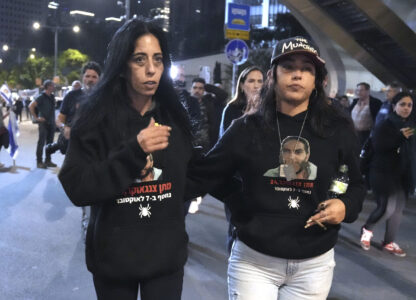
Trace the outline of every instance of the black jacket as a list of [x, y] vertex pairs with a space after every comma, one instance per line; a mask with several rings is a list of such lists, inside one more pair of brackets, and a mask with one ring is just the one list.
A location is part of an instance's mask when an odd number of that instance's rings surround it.
[[[221, 119], [222, 114], [228, 94], [222, 89], [210, 84], [205, 84], [205, 90], [208, 94], [203, 96], [202, 100], [206, 108], [207, 117], [208, 121], [209, 133], [209, 148], [211, 148], [217, 142], [218, 138], [219, 130]], [[188, 113], [192, 126], [194, 135], [198, 131], [200, 123], [202, 117], [199, 103], [197, 98], [193, 97], [186, 93], [180, 93], [181, 101], [184, 105]], [[203, 150], [208, 151], [209, 149], [205, 149]], [[214, 96], [210, 95], [213, 94]]]
[[[173, 116], [158, 107], [142, 116], [132, 108], [127, 108], [125, 126], [120, 125], [112, 135], [115, 129], [110, 127], [109, 122], [103, 122], [94, 128], [80, 132], [71, 132], [69, 147], [59, 178], [70, 200], [77, 206], [91, 205], [91, 216], [87, 232], [86, 249], [87, 267], [92, 273], [120, 279], [142, 279], [172, 273], [183, 267], [186, 261], [188, 237], [185, 230], [183, 203], [186, 169], [192, 153], [191, 141], [176, 124]], [[139, 146], [136, 135], [147, 126], [152, 116], [156, 122], [173, 127], [167, 149], [153, 153], [154, 167], [162, 171], [161, 176], [153, 181], [145, 182], [136, 182], [146, 163], [146, 155]]]
[[414, 193], [416, 169], [416, 136], [414, 135], [407, 140], [400, 131], [401, 128], [410, 127], [414, 127], [415, 123], [411, 120], [403, 121], [393, 112], [388, 115], [388, 118], [384, 120], [375, 127], [373, 131], [372, 141], [374, 152], [370, 165], [370, 183], [373, 190], [378, 193], [388, 195], [399, 187], [404, 189], [408, 192]]
[[220, 126], [219, 137], [221, 137], [229, 126], [231, 125], [232, 121], [239, 118], [243, 115], [243, 111], [245, 107], [245, 105], [239, 105], [231, 103], [230, 103], [228, 104], [227, 104], [222, 113], [222, 117]]

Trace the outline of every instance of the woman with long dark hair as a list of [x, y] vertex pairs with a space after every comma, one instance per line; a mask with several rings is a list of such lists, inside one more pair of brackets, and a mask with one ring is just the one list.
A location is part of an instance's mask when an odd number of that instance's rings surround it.
[[[326, 299], [331, 285], [334, 265], [334, 250], [341, 222], [353, 222], [361, 209], [365, 193], [358, 162], [358, 144], [351, 121], [337, 109], [329, 104], [322, 85], [324, 62], [319, 56], [319, 49], [309, 40], [300, 36], [280, 41], [275, 46], [261, 107], [257, 113], [247, 115], [233, 122], [216, 145], [203, 160], [189, 175], [189, 188], [204, 193], [216, 188], [237, 172], [241, 175], [242, 183], [241, 197], [234, 197], [234, 202], [228, 202], [231, 212], [231, 221], [236, 227], [237, 238], [232, 247], [228, 268], [228, 283], [229, 299], [309, 299], [320, 300]], [[348, 165], [349, 185], [345, 193], [334, 198], [327, 196], [332, 181], [340, 166]], [[314, 176], [300, 176], [312, 163], [314, 167]], [[280, 173], [267, 172], [279, 166]]]
[[[262, 89], [264, 81], [264, 72], [259, 66], [251, 66], [244, 69], [240, 74], [237, 81], [236, 91], [234, 96], [227, 104], [222, 113], [222, 117], [220, 127], [219, 138], [223, 135], [226, 129], [230, 126], [232, 121], [241, 117], [243, 114], [252, 113], [258, 109], [260, 101], [260, 93]], [[231, 214], [226, 204], [224, 204], [225, 215], [228, 222], [228, 227], [226, 244], [227, 252], [230, 253], [232, 244], [233, 244], [235, 237], [235, 232], [234, 227], [230, 221]], [[236, 195], [230, 195], [230, 197], [234, 197]]]
[[191, 135], [187, 116], [175, 93], [169, 74], [170, 56], [163, 31], [154, 24], [134, 19], [125, 23], [116, 33], [109, 44], [103, 77], [90, 97], [80, 108], [77, 120], [72, 128], [69, 148], [59, 178], [70, 200], [77, 206], [91, 205], [91, 217], [87, 231], [86, 248], [87, 267], [92, 274], [98, 299], [136, 299], [140, 288], [141, 299], [181, 299], [183, 270], [187, 255], [187, 236], [184, 223], [183, 202], [186, 169], [192, 154]]
[[244, 113], [253, 111], [257, 109], [257, 106], [260, 101], [260, 94], [264, 81], [264, 72], [259, 66], [251, 66], [246, 68], [241, 72], [237, 81], [236, 91], [234, 96], [227, 104], [223, 111], [220, 127], [220, 132], [219, 136], [221, 137], [234, 119], [241, 117]]
[[393, 110], [389, 113], [388, 117], [376, 126], [372, 135], [371, 140], [373, 144], [374, 154], [371, 160], [370, 167], [370, 185], [374, 194], [378, 206], [373, 210], [362, 228], [360, 246], [365, 250], [369, 250], [374, 227], [381, 219], [386, 220], [386, 228], [383, 242], [382, 243], [383, 250], [400, 257], [407, 255], [395, 241], [402, 217], [404, 207], [409, 195], [414, 192], [416, 179], [416, 150], [415, 129], [416, 125], [410, 116], [414, 107], [414, 99], [410, 93], [406, 92], [401, 92], [394, 96], [391, 102]]

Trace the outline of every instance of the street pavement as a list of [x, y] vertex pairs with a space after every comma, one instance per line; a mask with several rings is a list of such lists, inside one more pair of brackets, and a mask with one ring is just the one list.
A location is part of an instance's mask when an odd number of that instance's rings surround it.
[[[84, 244], [81, 235], [81, 209], [72, 205], [65, 194], [57, 178], [59, 167], [45, 170], [36, 168], [35, 151], [37, 136], [37, 126], [28, 121], [23, 121], [20, 125], [21, 134], [19, 138], [20, 153], [17, 158], [15, 168], [9, 168], [14, 164], [4, 149], [0, 152], [0, 161], [6, 165], [0, 172], [0, 300], [77, 300], [96, 299], [91, 275], [85, 267]], [[374, 242], [370, 251], [364, 252], [359, 245], [359, 231], [369, 212], [375, 206], [370, 196], [366, 198], [363, 212], [354, 224], [344, 224], [336, 249], [336, 265], [333, 283], [328, 300], [416, 299], [416, 239], [414, 231], [416, 223], [416, 199], [408, 202], [398, 236], [397, 241], [408, 254], [403, 259], [381, 251], [380, 243], [384, 233], [384, 224], [379, 224], [375, 229]], [[227, 255], [225, 249], [226, 231], [227, 227], [222, 204], [208, 195], [203, 201], [198, 212], [187, 217], [187, 227], [190, 238], [188, 260], [185, 269], [183, 300], [216, 300], [227, 299]], [[53, 161], [61, 166], [64, 157], [59, 152], [53, 156]]]

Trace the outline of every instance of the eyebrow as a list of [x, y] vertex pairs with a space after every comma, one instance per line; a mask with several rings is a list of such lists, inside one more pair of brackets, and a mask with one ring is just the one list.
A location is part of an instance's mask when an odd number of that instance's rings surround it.
[[[148, 54], [144, 52], [137, 52], [132, 54], [133, 58], [135, 56], [143, 55], [148, 56]], [[161, 52], [156, 52], [158, 53], [154, 53], [153, 56], [159, 55], [163, 55], [162, 54]]]

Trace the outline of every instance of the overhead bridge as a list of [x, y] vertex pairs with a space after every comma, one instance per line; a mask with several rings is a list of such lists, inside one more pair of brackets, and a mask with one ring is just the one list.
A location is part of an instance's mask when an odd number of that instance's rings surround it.
[[[387, 83], [394, 81], [398, 81], [409, 89], [416, 89], [416, 33], [386, 5], [380, 0], [285, 0], [281, 2], [287, 6], [303, 25], [308, 24], [313, 24], [315, 29], [323, 33], [342, 47], [348, 54], [359, 62], [382, 82]], [[316, 33], [311, 37], [315, 38], [320, 33]]]

